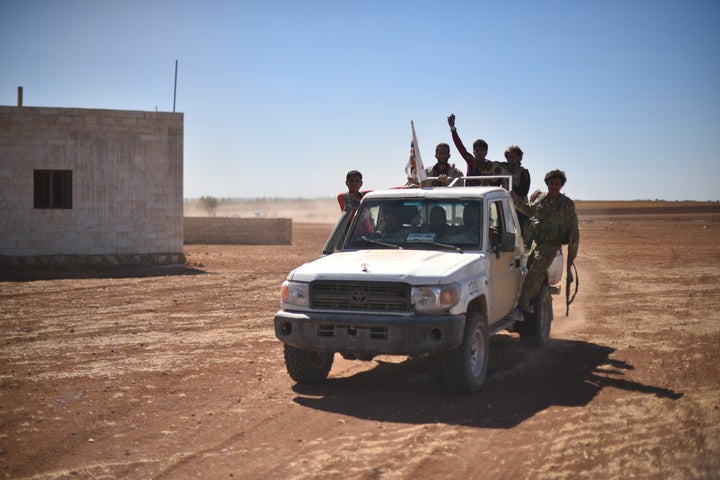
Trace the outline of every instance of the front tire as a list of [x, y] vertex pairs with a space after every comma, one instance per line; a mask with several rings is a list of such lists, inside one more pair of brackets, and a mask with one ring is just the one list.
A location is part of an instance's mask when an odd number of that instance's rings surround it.
[[284, 355], [287, 372], [291, 378], [300, 384], [314, 384], [322, 382], [327, 379], [333, 363], [334, 353], [330, 352], [317, 352], [304, 350], [285, 344], [284, 347]]
[[551, 324], [553, 317], [551, 294], [547, 285], [542, 285], [536, 298], [534, 312], [531, 314], [526, 314], [524, 321], [519, 324], [519, 330], [521, 345], [528, 348], [542, 348], [548, 344], [550, 336]]
[[441, 364], [444, 382], [450, 391], [458, 393], [469, 393], [478, 391], [482, 386], [486, 377], [489, 358], [489, 338], [487, 322], [485, 318], [476, 311], [469, 311], [466, 315], [466, 321], [463, 342], [456, 348], [441, 355]]

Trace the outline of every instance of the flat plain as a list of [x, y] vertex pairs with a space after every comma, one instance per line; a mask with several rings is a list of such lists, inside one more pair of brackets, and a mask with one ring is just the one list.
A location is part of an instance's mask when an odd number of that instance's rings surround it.
[[[0, 478], [52, 479], [177, 478], [382, 479], [492, 478], [503, 479], [713, 479], [720, 473], [720, 203], [578, 202], [581, 227], [578, 296], [566, 318], [563, 297], [554, 297], [555, 318], [550, 346], [539, 351], [521, 348], [516, 334], [504, 333], [492, 338], [489, 377], [481, 392], [462, 396], [446, 392], [432, 363], [424, 358], [379, 357], [369, 362], [349, 362], [337, 356], [328, 382], [314, 387], [297, 387], [285, 372], [281, 343], [274, 338], [272, 318], [279, 305], [279, 285], [291, 269], [318, 255], [332, 224], [325, 218], [294, 221], [292, 246], [186, 245], [187, 266], [167, 267], [3, 271], [0, 282]], [[277, 205], [262, 216], [282, 216], [289, 211]]]

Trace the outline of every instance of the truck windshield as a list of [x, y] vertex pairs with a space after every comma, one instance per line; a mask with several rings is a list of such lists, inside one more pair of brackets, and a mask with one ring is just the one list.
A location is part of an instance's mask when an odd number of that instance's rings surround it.
[[482, 244], [481, 227], [481, 202], [456, 199], [404, 199], [402, 200], [366, 200], [357, 212], [345, 240], [344, 248], [354, 249], [371, 248], [433, 248], [444, 249], [456, 247], [460, 249], [478, 249]]

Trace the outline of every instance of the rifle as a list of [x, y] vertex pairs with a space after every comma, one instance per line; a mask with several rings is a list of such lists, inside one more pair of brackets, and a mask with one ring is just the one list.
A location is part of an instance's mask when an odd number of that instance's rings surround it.
[[[568, 245], [568, 255], [566, 277], [566, 286], [565, 290], [566, 298], [566, 318], [569, 314], [570, 305], [574, 300], [579, 288], [579, 277], [577, 273], [577, 269], [574, 263], [574, 257], [571, 257], [570, 253], [572, 250], [574, 239], [571, 235]], [[571, 285], [575, 279], [575, 289], [571, 297]], [[575, 274], [573, 276], [573, 269]]]

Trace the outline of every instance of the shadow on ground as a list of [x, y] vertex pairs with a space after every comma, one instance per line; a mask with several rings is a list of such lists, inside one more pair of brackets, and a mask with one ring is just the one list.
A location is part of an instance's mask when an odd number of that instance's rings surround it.
[[633, 368], [630, 364], [609, 359], [615, 348], [579, 341], [554, 339], [544, 350], [527, 350], [520, 347], [516, 338], [506, 335], [497, 335], [491, 340], [491, 358], [486, 383], [480, 392], [464, 395], [453, 394], [446, 391], [433, 361], [429, 358], [413, 358], [401, 363], [380, 362], [376, 368], [344, 378], [335, 378], [316, 386], [295, 386], [294, 390], [300, 395], [293, 400], [298, 404], [309, 408], [372, 420], [408, 423], [443, 423], [492, 428], [510, 428], [552, 406], [586, 406], [605, 386], [676, 400], [684, 394], [658, 387], [641, 384], [625, 378], [625, 373]]
[[86, 279], [101, 278], [140, 278], [151, 277], [206, 274], [203, 270], [180, 264], [175, 265], [133, 266], [103, 266], [89, 267], [85, 266], [41, 267], [30, 267], [0, 268], [0, 282], [27, 282], [45, 280]]

